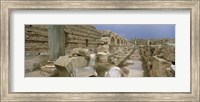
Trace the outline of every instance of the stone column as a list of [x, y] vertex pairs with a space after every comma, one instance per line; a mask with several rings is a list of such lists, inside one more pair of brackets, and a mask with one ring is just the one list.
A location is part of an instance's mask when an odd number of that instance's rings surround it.
[[64, 26], [62, 25], [49, 25], [48, 28], [48, 38], [49, 52], [49, 56], [50, 60], [55, 60], [61, 56], [65, 55], [65, 39]]
[[137, 46], [137, 41], [138, 40], [134, 39], [134, 46]]

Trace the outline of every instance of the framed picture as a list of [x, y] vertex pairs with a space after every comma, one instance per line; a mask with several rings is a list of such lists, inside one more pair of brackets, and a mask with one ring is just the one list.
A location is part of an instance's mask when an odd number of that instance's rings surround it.
[[96, 0], [92, 1], [36, 1], [38, 0], [20, 1], [1, 1], [1, 85], [1, 101], [82, 101], [200, 101], [199, 72], [199, 1], [162, 1], [132, 1], [128, 0], [122, 1], [100, 1]]

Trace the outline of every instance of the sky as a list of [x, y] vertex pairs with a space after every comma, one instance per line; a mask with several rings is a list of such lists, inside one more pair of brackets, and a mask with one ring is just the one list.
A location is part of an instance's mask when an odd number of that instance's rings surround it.
[[116, 33], [128, 39], [135, 38], [151, 39], [166, 38], [175, 38], [175, 24], [99, 24], [94, 26], [97, 28], [95, 29], [100, 30], [111, 30], [111, 31]]

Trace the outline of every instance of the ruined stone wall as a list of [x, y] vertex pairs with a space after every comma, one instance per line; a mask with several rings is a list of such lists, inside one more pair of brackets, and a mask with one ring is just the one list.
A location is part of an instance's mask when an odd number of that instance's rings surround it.
[[[66, 50], [71, 50], [74, 48], [82, 47], [83, 48], [87, 48], [85, 47], [92, 48], [96, 48], [98, 45], [98, 39], [102, 38], [101, 37], [101, 34], [94, 26], [90, 25], [65, 25], [64, 29], [65, 33], [65, 46]], [[25, 28], [25, 51], [26, 55], [37, 55], [48, 54], [48, 26], [46, 25], [26, 25]]]
[[141, 55], [148, 71], [149, 75], [152, 77], [171, 77], [175, 76], [175, 69], [174, 71], [175, 63], [175, 45], [173, 44], [166, 44], [162, 45], [155, 45], [145, 46], [141, 46], [139, 47]]
[[103, 31], [99, 31], [101, 32], [103, 37], [108, 37], [109, 39], [108, 44], [112, 46], [121, 46], [122, 44], [122, 46], [130, 44], [129, 43], [129, 41], [123, 37], [118, 34], [113, 32], [110, 30], [101, 30]]
[[[169, 39], [165, 38], [167, 39], [149, 39], [150, 46], [151, 45], [156, 45], [170, 43], [175, 43], [175, 39]], [[134, 39], [136, 40], [136, 44], [139, 45], [147, 45], [148, 39]], [[132, 43], [135, 43], [135, 41], [132, 41]]]
[[94, 26], [90, 25], [66, 25], [64, 31], [65, 29], [66, 37], [66, 47], [69, 48], [83, 47], [84, 48], [88, 47], [89, 48], [96, 48], [98, 45], [99, 44], [98, 39], [100, 39], [102, 35], [101, 34]]
[[26, 25], [25, 28], [25, 51], [26, 55], [32, 54], [36, 55], [34, 54], [40, 54], [42, 52], [47, 52], [48, 50], [48, 35], [47, 26], [43, 25]]

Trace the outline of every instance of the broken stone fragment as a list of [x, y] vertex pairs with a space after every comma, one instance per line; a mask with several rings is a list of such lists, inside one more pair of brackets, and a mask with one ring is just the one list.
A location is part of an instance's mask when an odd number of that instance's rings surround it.
[[99, 77], [104, 77], [105, 76], [105, 72], [109, 70], [113, 65], [109, 63], [101, 63], [97, 62], [94, 67], [94, 68], [96, 71]]
[[94, 66], [96, 62], [96, 54], [90, 54], [88, 66], [90, 67], [94, 67]]
[[99, 45], [97, 49], [97, 52], [102, 52], [106, 53], [111, 52], [109, 50], [110, 48], [108, 44], [103, 44], [105, 45]]
[[152, 63], [151, 61], [152, 66], [150, 72], [150, 76], [153, 77], [167, 77], [166, 68], [172, 67], [171, 66], [171, 62], [169, 62], [163, 59], [156, 57], [158, 56], [153, 56], [152, 59]]
[[175, 75], [174, 70], [173, 72], [172, 68], [166, 68], [166, 72], [168, 77], [174, 77]]
[[110, 57], [109, 58], [109, 63], [116, 65], [118, 64], [118, 58], [116, 56], [112, 56]]
[[72, 54], [70, 55], [79, 55], [79, 51], [83, 48], [76, 48], [72, 49], [70, 53]]
[[153, 55], [158, 55], [162, 54], [162, 48], [164, 47], [160, 46], [155, 46], [153, 49]]
[[67, 56], [61, 56], [56, 60], [54, 64], [55, 64], [56, 68], [57, 66], [61, 67], [65, 67], [66, 63], [69, 63], [71, 61], [69, 57], [70, 56], [65, 55]]
[[74, 48], [71, 52], [72, 57], [77, 56], [84, 56], [85, 58], [89, 58], [89, 55], [93, 52], [89, 49], [83, 48]]
[[89, 67], [84, 67], [86, 68], [81, 68], [76, 71], [78, 71], [78, 75], [77, 73], [76, 77], [85, 77], [94, 76], [98, 76], [97, 72], [95, 72], [97, 71], [93, 69], [95, 68]]
[[171, 67], [170, 68], [166, 68], [167, 76], [170, 77], [175, 77], [175, 65], [171, 65]]
[[98, 60], [96, 61], [103, 63], [107, 63], [108, 62], [108, 58], [110, 54], [109, 53], [105, 53], [101, 52], [103, 53], [98, 53], [97, 58], [98, 56]]
[[88, 63], [87, 59], [85, 59], [85, 57], [80, 56], [76, 57], [62, 56], [60, 56], [59, 59], [56, 60], [54, 64], [55, 64], [55, 65], [58, 70], [59, 77], [60, 76], [73, 76], [71, 75], [75, 76], [74, 72], [75, 73], [77, 69], [82, 68], [83, 68], [87, 67]]
[[99, 41], [103, 44], [110, 44], [110, 38], [108, 37], [101, 37], [101, 39]]
[[78, 57], [71, 57], [70, 60], [71, 58], [71, 63], [67, 63], [66, 66], [66, 68], [72, 67], [75, 68], [82, 68], [87, 67], [88, 63], [87, 59], [85, 59], [85, 57], [80, 56]]
[[65, 55], [67, 56], [61, 56], [56, 60], [54, 64], [55, 64], [55, 65], [58, 70], [58, 75], [61, 76], [68, 76], [69, 78], [70, 74], [69, 70], [70, 72], [70, 70], [66, 68], [65, 69], [66, 64], [70, 62], [71, 61], [69, 57], [70, 56]]
[[167, 44], [169, 45], [165, 45], [163, 48], [163, 58], [171, 62], [175, 62], [175, 45], [173, 45]]
[[52, 74], [55, 75], [57, 74], [57, 68], [53, 65], [44, 65], [46, 66], [42, 66], [41, 69], [41, 70]]

